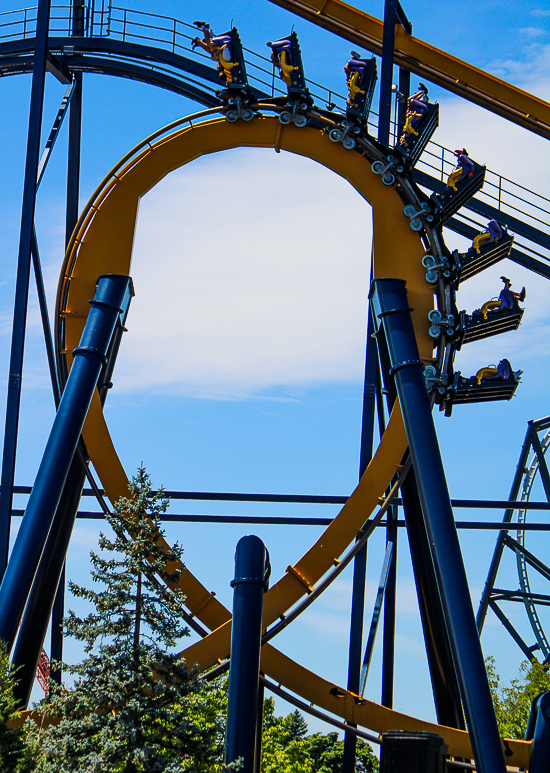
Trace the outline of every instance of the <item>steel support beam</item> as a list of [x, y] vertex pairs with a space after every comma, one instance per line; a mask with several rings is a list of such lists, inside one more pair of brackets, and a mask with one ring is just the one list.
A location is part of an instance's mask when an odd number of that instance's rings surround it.
[[440, 724], [465, 730], [463, 714], [458, 683], [445, 623], [445, 618], [437, 583], [429, 541], [423, 518], [414, 471], [410, 470], [401, 489], [406, 520], [407, 530], [419, 607], [437, 717]]
[[[496, 579], [505, 544], [506, 531], [501, 531], [498, 536], [485, 583], [476, 618], [477, 629], [480, 636], [482, 632], [488, 608], [491, 595]], [[533, 430], [531, 422], [529, 421], [509, 495], [509, 501], [516, 501], [521, 486], [529, 452], [531, 447]], [[513, 516], [514, 510], [510, 508], [505, 511], [502, 522], [510, 523]]]
[[253, 534], [239, 539], [235, 556], [235, 576], [231, 584], [234, 589], [231, 646], [231, 657], [228, 699], [225, 757], [225, 763], [230, 764], [241, 758], [243, 773], [254, 773], [257, 720], [260, 674], [260, 657], [262, 625], [263, 597], [269, 577], [269, 556], [263, 542]]
[[534, 660], [533, 651], [527, 644], [516, 630], [510, 621], [500, 608], [494, 599], [489, 599], [489, 605], [499, 621], [504, 627], [524, 654], [530, 661]]
[[387, 545], [383, 563], [369, 631], [367, 639], [361, 672], [360, 688], [358, 694], [363, 696], [372, 658], [377, 630], [385, 594], [388, 578], [393, 550], [393, 544], [388, 542]]
[[397, 507], [391, 507], [387, 515], [387, 528], [386, 533], [387, 545], [391, 547], [391, 551], [386, 586], [384, 592], [383, 650], [382, 659], [382, 681], [381, 704], [389, 708], [393, 708], [394, 665], [395, 643], [396, 588], [397, 570]]
[[[81, 148], [82, 99], [83, 73], [75, 73], [69, 111], [69, 126], [67, 172], [65, 244], [67, 246], [78, 219], [79, 207]], [[62, 627], [64, 614], [65, 580], [64, 557], [62, 566], [57, 568], [56, 574], [60, 577], [51, 613], [50, 660], [61, 662], [63, 650], [63, 636]], [[72, 463], [63, 495], [58, 509], [60, 519], [65, 512], [64, 522], [72, 517], [65, 511], [68, 505], [73, 508], [72, 518], [74, 523], [81, 497], [84, 479], [80, 482], [80, 476], [86, 475], [83, 468], [84, 448], [82, 458], [78, 460], [76, 455]], [[83, 37], [85, 33], [85, 0], [73, 0], [73, 19], [72, 32], [75, 37]], [[62, 679], [61, 668], [53, 672], [52, 678], [60, 684]], [[72, 532], [72, 526], [64, 528], [69, 537]], [[65, 557], [66, 551], [61, 544], [59, 551]], [[43, 604], [47, 607], [47, 600]], [[80, 493], [76, 496], [78, 489]]]
[[[79, 455], [75, 453], [70, 467], [59, 504], [42, 553], [25, 608], [12, 658], [13, 667], [18, 668], [18, 683], [14, 692], [21, 705], [26, 707], [31, 695], [37, 665], [58, 591], [64, 571], [65, 560], [85, 479], [85, 471]], [[52, 643], [51, 660], [60, 658], [62, 654], [62, 628], [64, 599], [63, 594], [59, 594], [57, 614], [52, 620], [51, 639]]]
[[550, 758], [550, 693], [546, 692], [537, 699], [538, 705], [538, 709], [536, 719], [534, 725], [532, 753], [529, 769], [529, 773], [545, 773], [548, 769], [548, 762]]
[[36, 184], [38, 172], [47, 55], [47, 47], [50, 12], [50, 0], [39, 0], [38, 4], [35, 53], [34, 57], [25, 171], [13, 321], [3, 453], [1, 477], [0, 520], [0, 579], [5, 575], [8, 557], [10, 530], [10, 516], [12, 505], [20, 405], [30, 270], [36, 198]]
[[430, 542], [436, 576], [445, 618], [446, 628], [456, 669], [476, 766], [480, 773], [504, 773], [506, 766], [469, 594], [469, 590], [429, 402], [423, 375], [423, 364], [419, 357], [404, 280], [398, 279], [374, 279], [371, 294], [378, 321], [388, 345], [392, 375], [395, 381], [403, 416], [419, 493], [423, 517]]
[[391, 111], [392, 98], [393, 68], [396, 12], [396, 0], [385, 0], [382, 48], [382, 60], [380, 84], [379, 103], [378, 141], [389, 147], [390, 141]]
[[98, 378], [105, 360], [110, 341], [130, 283], [129, 276], [105, 275], [100, 278], [79, 346], [73, 351], [74, 361], [52, 428], [28, 503], [0, 589], [0, 636], [11, 650], [32, 584], [61, 496]]
[[[361, 662], [367, 559], [367, 543], [354, 558], [354, 567], [352, 593], [347, 688], [357, 694], [360, 688]], [[372, 457], [376, 402], [376, 385], [378, 364], [377, 359], [376, 342], [373, 337], [374, 326], [369, 307], [368, 316], [364, 387], [359, 472], [359, 478], [363, 475]], [[351, 732], [346, 732], [344, 738], [344, 749], [342, 773], [351, 773], [355, 770], [356, 742], [357, 736]]]

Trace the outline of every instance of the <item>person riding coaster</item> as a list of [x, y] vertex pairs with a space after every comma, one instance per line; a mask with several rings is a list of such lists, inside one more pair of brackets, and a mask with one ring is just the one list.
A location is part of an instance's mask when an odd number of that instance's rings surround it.
[[280, 69], [280, 76], [287, 86], [292, 86], [292, 81], [290, 73], [300, 68], [292, 64], [292, 50], [291, 41], [287, 39], [282, 39], [277, 41], [271, 41], [267, 42], [267, 46], [271, 48], [271, 60], [276, 67]]
[[494, 219], [491, 219], [487, 225], [487, 230], [479, 234], [473, 239], [472, 247], [479, 255], [481, 251], [480, 249], [482, 244], [486, 244], [495, 243], [501, 239], [507, 228]]
[[356, 94], [365, 94], [365, 90], [361, 88], [361, 81], [367, 69], [367, 63], [360, 59], [360, 54], [352, 50], [351, 57], [343, 68], [346, 75], [346, 80], [348, 87], [348, 96], [347, 103], [351, 106], [355, 101]]
[[489, 366], [479, 369], [475, 376], [470, 377], [470, 382], [477, 382], [477, 385], [481, 385], [483, 382], [496, 380], [503, 381], [510, 380], [513, 375], [515, 382], [519, 381], [523, 370], [513, 371], [509, 359], [504, 359], [499, 362], [498, 366]]
[[192, 48], [200, 47], [208, 53], [213, 61], [217, 62], [217, 69], [219, 77], [226, 80], [228, 85], [233, 81], [232, 69], [240, 63], [232, 61], [232, 40], [231, 35], [227, 34], [214, 36], [208, 23], [195, 20], [194, 25], [198, 27], [203, 33], [203, 40], [197, 37], [192, 40]]
[[428, 111], [429, 103], [428, 90], [424, 83], [419, 83], [418, 91], [407, 99], [407, 106], [406, 119], [403, 128], [403, 133], [400, 138], [400, 143], [402, 144], [406, 141], [408, 133], [418, 136], [417, 128]]
[[447, 187], [457, 191], [457, 183], [462, 181], [465, 177], [472, 177], [472, 176], [476, 167], [469, 157], [467, 150], [463, 148], [462, 150], [455, 150], [454, 153], [457, 158], [457, 163], [454, 170], [451, 173], [447, 181]]
[[473, 317], [482, 315], [484, 320], [488, 319], [489, 312], [493, 312], [505, 310], [513, 311], [519, 308], [518, 302], [524, 302], [526, 295], [526, 290], [525, 286], [520, 293], [512, 292], [511, 287], [512, 283], [510, 279], [504, 276], [499, 277], [504, 283], [504, 287], [501, 291], [498, 299], [487, 301], [480, 309], [476, 309], [472, 315]]

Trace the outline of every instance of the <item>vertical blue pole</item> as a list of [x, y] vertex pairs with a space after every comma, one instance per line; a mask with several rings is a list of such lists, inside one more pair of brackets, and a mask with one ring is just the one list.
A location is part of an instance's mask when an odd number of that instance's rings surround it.
[[74, 360], [27, 506], [0, 589], [0, 636], [11, 650], [28, 595], [50, 530], [87, 413], [109, 345], [130, 281], [129, 276], [103, 275], [99, 279], [97, 288], [79, 346], [73, 352]]
[[550, 693], [546, 692], [537, 699], [538, 707], [534, 729], [532, 750], [529, 768], [529, 773], [547, 773], [549, 768], [550, 760]]
[[[78, 220], [79, 210], [79, 194], [81, 142], [82, 98], [82, 73], [74, 73], [75, 82], [74, 90], [70, 104], [67, 173], [66, 214], [65, 244], [67, 245]], [[51, 660], [62, 661], [63, 647], [62, 622], [64, 614], [65, 572], [63, 567], [61, 574], [54, 603], [52, 608], [50, 656]], [[73, 0], [73, 13], [72, 36], [83, 37], [85, 32], [84, 19], [84, 0]], [[78, 470], [68, 476], [68, 484], [81, 492], [83, 486], [85, 473], [82, 464], [78, 461]], [[51, 677], [60, 685], [62, 678], [61, 670], [56, 670]], [[74, 502], [75, 506], [75, 515], [80, 499], [80, 495]]]
[[269, 556], [263, 542], [253, 534], [240, 538], [237, 545], [235, 557], [235, 576], [231, 584], [234, 589], [230, 670], [226, 738], [225, 763], [229, 764], [241, 758], [243, 762], [242, 773], [254, 773], [256, 731], [258, 708], [263, 599], [269, 576]]
[[50, 12], [50, 0], [39, 0], [38, 6], [27, 147], [15, 297], [6, 414], [1, 478], [0, 515], [0, 581], [3, 577], [7, 564], [9, 547], [10, 529], [20, 404], [28, 295], [36, 197], [36, 185], [39, 160], [48, 35]]
[[[354, 567], [352, 593], [347, 688], [358, 695], [360, 687], [361, 658], [367, 559], [367, 546], [366, 543], [354, 559]], [[375, 339], [373, 338], [374, 328], [369, 302], [363, 405], [359, 471], [359, 478], [363, 475], [372, 457], [375, 413], [376, 395], [377, 352]], [[344, 738], [344, 748], [342, 773], [352, 773], [355, 769], [356, 745], [356, 735], [346, 731]]]
[[385, 0], [382, 51], [382, 63], [380, 83], [378, 140], [385, 145], [389, 145], [390, 139], [391, 114], [392, 92], [394, 47], [396, 15], [396, 0]]
[[386, 535], [387, 545], [392, 544], [392, 551], [387, 582], [384, 597], [383, 649], [382, 666], [382, 687], [381, 704], [389, 708], [393, 708], [394, 664], [395, 642], [396, 583], [397, 571], [397, 541], [398, 533], [397, 520], [398, 514], [397, 507], [391, 507], [387, 513], [387, 524]]
[[469, 594], [469, 590], [437, 439], [423, 375], [423, 364], [420, 360], [408, 303], [404, 280], [383, 278], [373, 280], [371, 292], [376, 315], [384, 332], [388, 347], [391, 367], [390, 374], [394, 377], [402, 411], [424, 518], [431, 546], [435, 571], [445, 617], [446, 626], [457, 674], [475, 760], [480, 773], [504, 773], [506, 766]]

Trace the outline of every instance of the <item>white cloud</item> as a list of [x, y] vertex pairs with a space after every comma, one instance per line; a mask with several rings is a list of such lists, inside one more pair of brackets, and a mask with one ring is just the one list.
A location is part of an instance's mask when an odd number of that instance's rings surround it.
[[156, 389], [203, 396], [232, 397], [256, 395], [275, 386], [360, 379], [363, 371], [371, 240], [371, 210], [347, 182], [311, 161], [288, 154], [254, 150], [242, 150], [203, 158], [167, 177], [142, 199], [131, 271], [136, 289], [117, 369], [117, 389]]
[[520, 28], [519, 32], [524, 35], [528, 37], [535, 38], [543, 36], [547, 34], [547, 31], [541, 28], [533, 27], [523, 27], [525, 28]]
[[548, 79], [550, 72], [550, 44], [541, 42], [536, 38], [541, 38], [546, 32], [534, 27], [528, 27], [519, 31], [532, 42], [523, 45], [515, 58], [499, 59], [495, 60], [488, 65], [487, 70], [501, 78], [514, 84], [521, 88], [546, 100], [550, 99], [550, 89]]

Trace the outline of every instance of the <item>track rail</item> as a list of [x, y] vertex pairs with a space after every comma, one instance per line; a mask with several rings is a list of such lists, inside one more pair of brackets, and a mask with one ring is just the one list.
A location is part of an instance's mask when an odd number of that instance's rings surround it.
[[[550, 104], [496, 77], [410, 35], [406, 34], [400, 26], [396, 26], [394, 63], [484, 108], [550, 140]], [[273, 3], [376, 54], [382, 54], [383, 22], [339, 0], [268, 0]]]
[[[203, 155], [235, 147], [265, 147], [292, 152], [316, 160], [348, 180], [373, 207], [374, 235], [374, 274], [400, 276], [407, 281], [419, 351], [425, 362], [434, 362], [432, 343], [427, 332], [427, 313], [433, 306], [433, 289], [425, 280], [421, 259], [426, 249], [443, 250], [438, 231], [429, 226], [421, 233], [412, 231], [403, 212], [403, 203], [419, 204], [419, 192], [406, 176], [398, 177], [396, 187], [386, 186], [371, 168], [372, 160], [385, 157], [381, 147], [364, 135], [353, 152], [329, 140], [326, 132], [333, 124], [330, 117], [310, 111], [308, 127], [281, 124], [277, 119], [280, 106], [256, 105], [260, 113], [252, 121], [229, 124], [211, 109], [177, 122], [147, 138], [123, 158], [99, 186], [83, 213], [69, 244], [58, 290], [56, 338], [61, 377], [71, 365], [71, 352], [79, 338], [87, 314], [89, 293], [99, 273], [129, 273], [138, 198], [169, 172]], [[263, 625], [274, 634], [285, 626], [278, 622], [300, 610], [306, 595], [319, 592], [336, 572], [344, 553], [361, 532], [368, 517], [380, 503], [396, 473], [401, 471], [407, 444], [401, 413], [397, 404], [376, 453], [359, 484], [343, 506], [339, 514], [307, 552], [286, 571], [265, 596]], [[343, 719], [381, 733], [393, 727], [428, 730], [443, 735], [454, 755], [472, 758], [468, 733], [402, 715], [363, 699], [314, 674], [266, 643], [262, 649], [262, 669], [273, 679], [303, 699]], [[228, 657], [231, 631], [231, 613], [186, 569], [179, 585], [186, 596], [189, 613], [212, 632], [182, 652], [187, 661], [207, 670]], [[127, 478], [115, 450], [98, 399], [94, 398], [83, 434], [92, 461], [111, 502], [126, 493]], [[528, 764], [530, 744], [508, 741], [516, 765]], [[441, 360], [446, 346], [443, 340], [437, 360]]]

